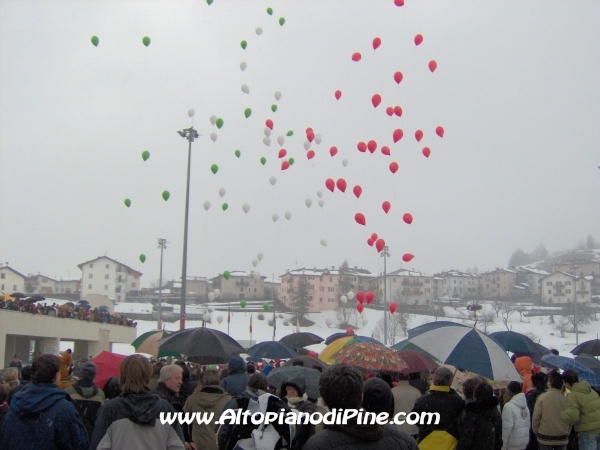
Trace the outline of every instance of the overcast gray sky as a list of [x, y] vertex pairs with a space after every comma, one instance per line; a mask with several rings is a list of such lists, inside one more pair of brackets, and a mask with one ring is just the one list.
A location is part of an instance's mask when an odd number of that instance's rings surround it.
[[[180, 277], [187, 145], [175, 132], [192, 124], [186, 111], [195, 107], [194, 125], [203, 136], [193, 145], [188, 275], [213, 276], [225, 270], [250, 270], [258, 252], [265, 254], [257, 269], [268, 278], [296, 267], [337, 266], [343, 261], [380, 272], [383, 260], [365, 241], [375, 232], [390, 246], [389, 270], [400, 268], [404, 252], [416, 255], [406, 267], [428, 272], [477, 266], [481, 271], [504, 265], [516, 247], [529, 251], [542, 241], [550, 251], [571, 246], [590, 233], [600, 239], [599, 189], [600, 47], [600, 3], [593, 1], [408, 1], [400, 9], [391, 1], [252, 1], [216, 0], [210, 6], [204, 1], [5, 1], [0, 2], [0, 231], [0, 258], [19, 271], [79, 277], [78, 263], [106, 254], [144, 272], [143, 286], [158, 278], [159, 254], [155, 241], [161, 235], [171, 243], [165, 254], [165, 278]], [[296, 163], [286, 171], [281, 171], [276, 138], [293, 129], [283, 146]], [[323, 137], [309, 162], [303, 145], [307, 126]], [[326, 190], [326, 178], [347, 180], [347, 193]], [[375, 139], [379, 146], [375, 154], [357, 152], [357, 142]], [[265, 119], [275, 121], [270, 148], [262, 143]], [[386, 106], [402, 106], [402, 118], [386, 116]], [[225, 120], [220, 131], [208, 121], [213, 114]], [[403, 128], [405, 138], [393, 145], [392, 131]], [[354, 223], [356, 212], [366, 215], [366, 227]], [[377, 109], [370, 104], [375, 92], [384, 99]], [[405, 211], [415, 216], [412, 226], [402, 222]], [[364, 190], [359, 200], [351, 192], [356, 183]], [[393, 206], [386, 216], [380, 206], [385, 199]], [[439, 64], [434, 74], [426, 67], [432, 58]], [[397, 70], [405, 75], [399, 86], [392, 78]], [[400, 164], [396, 175], [387, 168], [392, 160]], [[438, 124], [446, 130], [442, 140], [434, 134]], [[420, 47], [412, 41], [417, 32], [425, 37]], [[417, 144], [413, 132], [423, 129], [424, 139]], [[380, 36], [382, 45], [374, 52], [371, 40]], [[420, 152], [425, 145], [432, 150], [428, 160]], [[318, 190], [323, 191], [324, 208], [318, 207]], [[172, 194], [167, 203], [160, 198], [163, 189]], [[391, 157], [380, 153], [383, 144], [391, 148]], [[340, 149], [335, 158], [328, 155], [331, 145]], [[350, 59], [356, 51], [363, 55], [359, 63]], [[145, 149], [152, 154], [145, 163], [140, 156]], [[218, 174], [211, 174], [210, 164], [219, 164]], [[152, 39], [148, 48], [141, 43], [144, 35]], [[89, 40], [94, 34], [100, 39], [97, 48]], [[248, 106], [254, 111], [248, 120], [243, 113]], [[148, 257], [144, 265], [137, 258], [142, 252]], [[338, 102], [333, 95], [338, 88], [343, 94]]]

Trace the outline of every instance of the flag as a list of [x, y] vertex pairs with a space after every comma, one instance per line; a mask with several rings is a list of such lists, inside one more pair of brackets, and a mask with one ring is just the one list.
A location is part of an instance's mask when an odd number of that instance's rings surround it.
[[180, 326], [180, 330], [184, 330], [185, 329], [186, 317], [186, 313], [185, 308], [186, 307], [182, 308], [181, 319]]
[[251, 335], [252, 333], [252, 313], [250, 318], [249, 331]]

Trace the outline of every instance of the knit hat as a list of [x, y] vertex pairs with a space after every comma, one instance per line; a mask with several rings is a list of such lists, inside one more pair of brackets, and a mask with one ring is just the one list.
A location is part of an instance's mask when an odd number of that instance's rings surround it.
[[80, 379], [85, 380], [93, 381], [96, 376], [97, 372], [97, 366], [92, 362], [86, 362], [84, 363], [83, 363], [79, 370], [80, 378]]
[[366, 411], [378, 414], [384, 412], [392, 415], [394, 411], [394, 401], [392, 392], [387, 382], [379, 378], [372, 378], [365, 381], [363, 388], [363, 397], [362, 406]]
[[508, 385], [507, 387], [507, 391], [511, 393], [512, 395], [516, 395], [522, 392], [522, 384], [516, 381], [511, 381]]
[[250, 363], [247, 366], [247, 370], [245, 371], [249, 374], [252, 374], [256, 372], [256, 369], [254, 365]]

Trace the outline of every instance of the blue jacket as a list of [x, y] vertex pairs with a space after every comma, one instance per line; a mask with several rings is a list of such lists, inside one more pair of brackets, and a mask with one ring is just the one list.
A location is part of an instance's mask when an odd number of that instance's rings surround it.
[[250, 377], [245, 373], [246, 365], [241, 357], [235, 355], [230, 358], [228, 364], [228, 373], [230, 374], [221, 381], [220, 386], [222, 388], [233, 397], [241, 395], [246, 389]]
[[4, 424], [0, 432], [0, 450], [24, 449], [49, 450], [83, 450], [88, 448], [88, 438], [86, 430], [80, 417], [72, 403], [69, 395], [54, 385], [50, 384], [31, 383], [19, 390], [11, 400], [10, 409], [5, 418]]

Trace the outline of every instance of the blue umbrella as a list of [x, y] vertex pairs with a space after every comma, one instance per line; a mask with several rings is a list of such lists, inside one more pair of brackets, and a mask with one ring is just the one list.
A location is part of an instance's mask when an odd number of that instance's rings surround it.
[[[505, 350], [515, 353], [519, 353], [534, 354], [540, 351], [538, 345], [527, 336], [513, 331], [500, 331], [489, 334], [489, 336], [493, 338], [500, 343]], [[546, 354], [550, 351], [546, 349]]]
[[564, 370], [575, 370], [578, 374], [579, 380], [588, 382], [591, 386], [600, 387], [600, 378], [596, 376], [592, 370], [585, 366], [580, 362], [573, 359], [552, 354], [542, 356], [541, 360], [543, 365]]
[[356, 338], [360, 342], [365, 342], [378, 344], [383, 345], [382, 343], [370, 337], [364, 336], [360, 336], [343, 332], [338, 332], [340, 333], [335, 333], [328, 337], [324, 342], [325, 345], [329, 345], [336, 340], [345, 337], [352, 337]]
[[436, 329], [451, 326], [458, 326], [467, 327], [461, 324], [450, 321], [435, 321], [437, 322], [432, 322], [421, 325], [414, 328], [408, 331], [408, 339], [411, 339], [423, 333]]
[[108, 307], [104, 306], [100, 306], [98, 309], [99, 311], [108, 312], [109, 312], [109, 311]]
[[269, 341], [257, 344], [248, 349], [247, 353], [251, 358], [284, 359], [295, 358], [298, 354], [296, 350], [287, 345], [277, 341]]

